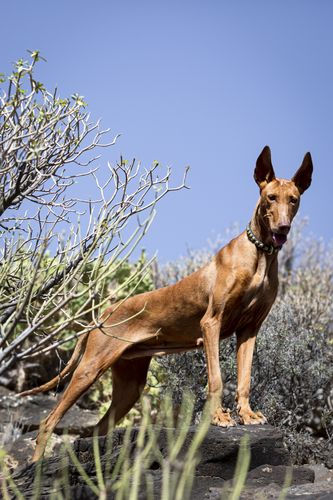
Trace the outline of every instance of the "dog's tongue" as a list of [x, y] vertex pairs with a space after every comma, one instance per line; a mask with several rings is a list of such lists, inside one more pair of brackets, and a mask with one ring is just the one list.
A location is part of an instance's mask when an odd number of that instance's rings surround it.
[[273, 242], [276, 247], [279, 247], [283, 245], [287, 240], [287, 235], [275, 233], [273, 233], [272, 236]]

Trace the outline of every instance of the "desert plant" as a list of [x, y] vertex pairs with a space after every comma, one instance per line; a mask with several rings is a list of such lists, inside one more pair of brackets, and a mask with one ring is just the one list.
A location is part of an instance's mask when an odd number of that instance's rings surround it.
[[[92, 166], [97, 149], [114, 145], [115, 139], [108, 143], [101, 142], [108, 131], [100, 129], [99, 123], [91, 123], [83, 97], [77, 94], [65, 99], [59, 97], [57, 90], [50, 92], [35, 78], [36, 63], [42, 59], [39, 52], [31, 52], [31, 61], [18, 60], [10, 77], [1, 76], [0, 103], [0, 309], [0, 376], [17, 361], [37, 356], [75, 338], [98, 324], [99, 310], [108, 299], [103, 293], [107, 281], [124, 269], [129, 256], [148, 229], [154, 215], [156, 204], [166, 193], [183, 187], [185, 181], [175, 189], [169, 185], [170, 170], [163, 172], [157, 162], [145, 169], [134, 160], [130, 163], [122, 158], [115, 166], [109, 164], [97, 174], [97, 169]], [[129, 274], [113, 292], [127, 297], [135, 279], [135, 287], [140, 286], [149, 264], [140, 269], [140, 280]], [[78, 182], [89, 186], [89, 196], [82, 200], [75, 189]], [[73, 330], [72, 336], [63, 335], [69, 329]]]

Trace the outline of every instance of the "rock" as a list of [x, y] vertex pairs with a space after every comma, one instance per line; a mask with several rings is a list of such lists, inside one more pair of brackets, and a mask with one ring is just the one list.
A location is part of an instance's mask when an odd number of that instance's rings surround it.
[[[241, 426], [228, 429], [221, 428], [211, 425], [209, 430], [200, 448], [200, 461], [197, 467], [197, 473], [203, 476], [207, 475], [229, 479], [233, 477], [240, 444], [245, 435], [250, 436], [249, 445], [251, 453], [251, 469], [268, 462], [274, 465], [289, 465], [289, 454], [283, 445], [281, 433], [269, 425], [261, 426]], [[92, 438], [76, 440], [74, 447], [80, 461], [84, 463], [93, 459]], [[166, 457], [168, 453], [168, 432], [166, 428], [162, 428], [158, 435], [157, 444], [162, 456]], [[179, 457], [184, 456], [190, 445], [197, 430], [196, 426], [190, 426]], [[122, 446], [126, 430], [122, 428], [116, 428], [113, 434], [113, 446]], [[106, 446], [106, 437], [100, 437], [99, 442], [101, 454], [105, 454]], [[133, 428], [130, 433], [129, 441], [133, 442], [137, 439], [138, 428]]]
[[[11, 469], [28, 463], [32, 457], [35, 446], [35, 440], [41, 419], [45, 418], [50, 411], [55, 406], [57, 399], [52, 396], [43, 394], [21, 398], [17, 397], [16, 394], [4, 387], [0, 387], [0, 448], [2, 447], [7, 451]], [[75, 404], [67, 413], [59, 424], [56, 429], [57, 434], [61, 434], [67, 432], [75, 437], [79, 436], [91, 435], [93, 428], [99, 419], [98, 411], [82, 410]], [[57, 448], [63, 441], [55, 435], [53, 435], [49, 443], [48, 450], [50, 453], [53, 448]]]
[[267, 485], [273, 483], [283, 486], [286, 480], [291, 485], [296, 485], [314, 482], [315, 476], [314, 471], [307, 467], [303, 466], [273, 466], [266, 464], [249, 471], [246, 481], [246, 485], [257, 485], [255, 486]]
[[[227, 498], [234, 487], [233, 480], [239, 450], [242, 445], [244, 436], [248, 436], [251, 457], [245, 486], [239, 499], [269, 498], [278, 499], [281, 494], [287, 470], [289, 470], [290, 458], [283, 442], [281, 432], [268, 425], [263, 426], [238, 426], [228, 429], [210, 426], [197, 455], [197, 464], [192, 484], [186, 485], [187, 489], [191, 489], [191, 500], [218, 499]], [[26, 465], [33, 452], [36, 433], [40, 421], [54, 406], [57, 399], [52, 396], [38, 395], [25, 398], [18, 398], [5, 388], [0, 389], [0, 413], [3, 435], [7, 442], [6, 448], [9, 452], [7, 464], [10, 469], [17, 467], [13, 475], [16, 484], [27, 500], [35, 495], [34, 482], [38, 467], [34, 464]], [[42, 476], [40, 498], [49, 498], [54, 491], [63, 491], [64, 478], [68, 478], [67, 497], [73, 499], [95, 498], [91, 489], [86, 483], [77, 468], [62, 449], [63, 437], [54, 434], [42, 465]], [[333, 472], [322, 466], [294, 467], [290, 485], [286, 492], [286, 499], [316, 499], [327, 500], [333, 497]], [[156, 438], [154, 453], [146, 467], [146, 472], [142, 475], [138, 498], [146, 500], [149, 491], [153, 492], [153, 499], [160, 499], [164, 472], [162, 465], [170, 453], [168, 436], [170, 429], [162, 428]], [[113, 431], [112, 442], [112, 451], [107, 456], [108, 440], [104, 437], [98, 439], [101, 466], [104, 473], [107, 466], [109, 470], [114, 471], [117, 462], [126, 448], [128, 459], [127, 469], [135, 458], [137, 451], [138, 428], [132, 428], [129, 433], [125, 428], [118, 428]], [[68, 428], [69, 432], [83, 435], [90, 432], [98, 419], [98, 413], [80, 409], [75, 405], [67, 414], [57, 428], [58, 434]], [[85, 472], [93, 482], [97, 484], [96, 464], [93, 449], [93, 438], [80, 438], [73, 441], [73, 449]], [[194, 426], [189, 428], [182, 447], [178, 452], [170, 467], [170, 480], [179, 483], [179, 477], [186, 463], [185, 457], [198, 428]], [[107, 499], [115, 499], [115, 491], [108, 491]], [[125, 479], [130, 488], [132, 476]], [[171, 429], [171, 435], [175, 437], [176, 429]], [[116, 473], [114, 481], [121, 477]], [[53, 454], [48, 458], [48, 453]]]
[[11, 445], [7, 445], [6, 449], [9, 455], [16, 463], [18, 467], [23, 466], [30, 462], [34, 451], [35, 446], [35, 442], [37, 431], [26, 433], [17, 438]]
[[[302, 466], [297, 466], [273, 465], [265, 464], [248, 472], [244, 488], [240, 497], [242, 499], [251, 499], [257, 496], [260, 498], [275, 498], [274, 495], [278, 498], [285, 484], [289, 485], [301, 485], [315, 482], [315, 472], [309, 468]], [[237, 482], [237, 475], [231, 480], [225, 481], [223, 488], [211, 488], [209, 499], [229, 497], [234, 488], [235, 482]]]
[[[225, 480], [233, 477], [239, 448], [245, 434], [249, 436], [249, 447], [251, 451], [250, 470], [270, 461], [274, 465], [283, 465], [288, 464], [289, 458], [282, 442], [282, 435], [270, 426], [260, 426], [238, 427], [226, 430], [215, 426], [211, 426], [199, 450], [200, 459], [196, 469], [196, 474], [192, 498], [202, 498], [211, 486], [222, 486]], [[73, 446], [75, 453], [90, 477], [95, 481], [96, 474], [92, 438], [77, 440]], [[60, 477], [63, 470], [63, 461], [58, 457], [54, 457], [44, 461], [43, 470], [43, 489], [47, 492], [51, 487], [51, 482]], [[113, 434], [112, 453], [110, 457], [111, 468], [114, 466], [123, 448], [126, 431], [125, 429], [116, 429]], [[21, 469], [15, 476], [18, 485], [22, 484], [25, 488], [25, 494], [32, 488], [33, 468], [36, 466], [32, 465], [25, 469]], [[155, 454], [166, 458], [169, 452], [168, 445], [168, 430], [164, 428], [159, 433], [156, 444]], [[183, 446], [178, 455], [177, 460], [179, 467], [183, 467], [184, 458], [196, 432], [196, 427], [192, 426], [189, 430]], [[148, 469], [150, 475], [154, 477], [155, 492], [162, 483], [161, 468], [159, 460], [153, 460]], [[136, 451], [136, 441], [139, 429], [133, 428], [129, 434], [127, 446], [130, 460], [134, 458]], [[99, 448], [103, 468], [106, 462], [107, 438], [99, 438]], [[75, 466], [69, 464], [67, 469], [74, 484], [78, 484], [82, 479]], [[314, 473], [310, 470], [310, 474], [314, 477]]]
[[[73, 405], [58, 424], [54, 433], [61, 434], [66, 431], [70, 434], [78, 434], [81, 436], [89, 435], [94, 427], [100, 419], [98, 411], [83, 410], [76, 405]], [[37, 395], [35, 396], [28, 396], [27, 401], [22, 404], [22, 425], [24, 430], [31, 431], [39, 428], [40, 421], [46, 417], [56, 404], [57, 398], [51, 396]]]
[[288, 489], [285, 499], [288, 500], [333, 500], [333, 485], [326, 482], [321, 483], [307, 484], [294, 486]]
[[[283, 444], [281, 433], [269, 425], [261, 426], [242, 426], [226, 429], [211, 425], [209, 430], [200, 448], [200, 461], [197, 467], [197, 474], [202, 476], [206, 475], [228, 479], [233, 477], [240, 444], [245, 435], [249, 436], [249, 444], [251, 455], [250, 469], [266, 463], [273, 465], [287, 465], [290, 461], [288, 453]], [[85, 462], [93, 459], [92, 440], [86, 439], [75, 442], [75, 450], [80, 461]], [[158, 435], [158, 447], [164, 458], [168, 455], [168, 433], [164, 427]], [[184, 456], [190, 445], [196, 432], [197, 428], [193, 426], [189, 428], [180, 456], [180, 460]], [[114, 437], [117, 446], [122, 445], [125, 429], [115, 429]], [[139, 429], [133, 428], [130, 437], [131, 442], [135, 441]], [[100, 438], [101, 453], [103, 454], [105, 449], [104, 438]]]
[[0, 377], [0, 384], [14, 391], [19, 392], [36, 387], [50, 380], [50, 374], [58, 374], [66, 364], [71, 356], [71, 351], [62, 349], [61, 348], [56, 351], [52, 350], [34, 357], [33, 360], [22, 360], [15, 363], [10, 369], [6, 371], [6, 376]]
[[[301, 485], [294, 486], [285, 490], [274, 482], [265, 486], [256, 487], [254, 486], [249, 486], [244, 489], [239, 496], [239, 500], [251, 500], [255, 499], [270, 500], [278, 500], [282, 498], [285, 500], [333, 500], [333, 487], [326, 484], [314, 484], [308, 483]], [[228, 489], [215, 488], [211, 488], [209, 492], [203, 497], [192, 497], [193, 500], [220, 500], [226, 498], [228, 498], [232, 490]]]
[[268, 425], [262, 426], [250, 425], [248, 426], [238, 426], [233, 428], [225, 429], [214, 426], [211, 427], [200, 449], [201, 456], [197, 471], [200, 475], [210, 475], [225, 479], [229, 479], [233, 477], [239, 449], [242, 438], [246, 435], [249, 437], [249, 444], [251, 455], [250, 470], [268, 462], [272, 465], [288, 465], [290, 461], [289, 455], [283, 444], [282, 435], [279, 431]]
[[[18, 467], [23, 467], [31, 461], [35, 449], [36, 441], [37, 431], [31, 431], [23, 434], [10, 444], [6, 446], [6, 450], [11, 461], [11, 469], [15, 469]], [[53, 454], [59, 453], [60, 448], [63, 444], [63, 437], [55, 434], [53, 434], [49, 440], [46, 450], [45, 456], [49, 457]], [[68, 435], [69, 442], [72, 444], [78, 437], [77, 435]]]
[[[250, 488], [243, 490], [241, 494], [236, 499], [243, 500], [249, 500], [258, 499], [263, 500], [274, 499], [278, 499], [281, 494], [281, 488], [276, 484], [272, 483], [272, 484], [257, 488]], [[219, 500], [230, 497], [232, 490], [225, 488], [210, 488], [209, 492], [200, 500]]]
[[15, 393], [6, 387], [0, 385], [0, 404], [4, 401], [6, 397], [11, 396], [15, 396]]
[[[0, 420], [3, 426], [8, 423], [12, 422], [16, 422], [17, 426], [21, 428], [22, 432], [28, 432], [38, 429], [41, 420], [45, 418], [54, 407], [57, 401], [57, 397], [42, 394], [20, 398], [11, 393], [1, 399]], [[75, 404], [65, 415], [55, 429], [56, 434], [61, 434], [66, 431], [71, 434], [78, 434], [82, 436], [91, 434], [91, 430], [95, 426], [99, 419], [98, 411], [83, 410]]]
[[321, 482], [325, 483], [326, 482], [333, 484], [333, 471], [332, 469], [328, 469], [324, 464], [310, 464], [312, 465], [307, 465], [307, 467], [314, 471], [315, 477], [314, 482], [316, 483]]
[[[224, 482], [221, 478], [212, 477], [208, 476], [200, 476], [196, 475], [194, 479], [191, 493], [189, 499], [194, 500], [204, 500], [207, 498], [206, 495], [210, 488], [215, 487], [219, 491]], [[154, 493], [153, 500], [160, 500], [163, 483], [163, 477], [161, 471], [154, 471], [150, 476], [148, 480], [150, 483], [150, 488]], [[139, 500], [146, 500], [148, 496], [146, 487], [142, 484], [140, 491]], [[171, 474], [171, 483], [173, 482], [177, 485], [177, 477], [173, 474]], [[173, 498], [170, 494], [170, 499]], [[185, 498], [188, 498], [186, 495]], [[217, 498], [220, 500], [220, 497]]]

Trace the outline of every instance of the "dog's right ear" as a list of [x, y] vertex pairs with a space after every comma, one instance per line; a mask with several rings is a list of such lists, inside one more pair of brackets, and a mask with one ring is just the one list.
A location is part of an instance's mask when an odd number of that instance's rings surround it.
[[254, 172], [254, 177], [255, 181], [258, 185], [260, 187], [260, 191], [270, 182], [275, 179], [275, 175], [271, 160], [271, 151], [269, 146], [265, 146], [257, 160], [256, 165]]

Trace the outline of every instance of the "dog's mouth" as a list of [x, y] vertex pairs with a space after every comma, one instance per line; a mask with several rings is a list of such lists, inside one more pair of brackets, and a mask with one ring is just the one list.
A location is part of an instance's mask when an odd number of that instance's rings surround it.
[[276, 247], [282, 247], [287, 240], [287, 235], [285, 234], [274, 232], [272, 232], [272, 237], [273, 245]]

